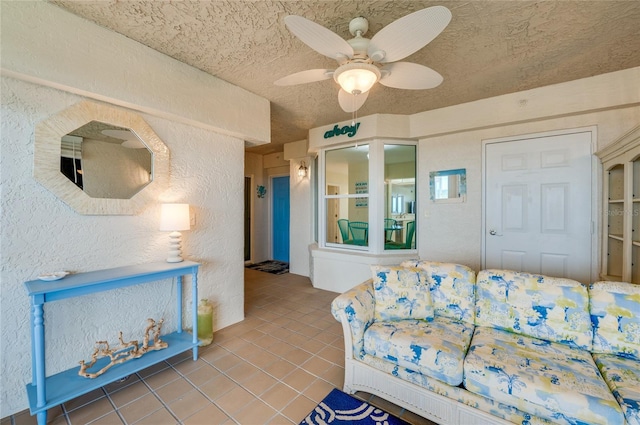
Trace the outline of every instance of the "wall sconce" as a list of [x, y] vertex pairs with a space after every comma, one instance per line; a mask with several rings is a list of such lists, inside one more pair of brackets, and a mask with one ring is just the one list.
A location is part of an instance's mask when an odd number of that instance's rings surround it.
[[160, 227], [159, 230], [164, 231], [170, 231], [169, 238], [169, 255], [166, 261], [171, 263], [182, 262], [181, 251], [181, 235], [180, 231], [190, 230], [190, 225], [189, 204], [162, 204], [161, 209]]
[[302, 178], [306, 177], [308, 172], [308, 168], [305, 163], [304, 161], [303, 161], [298, 169], [298, 173], [297, 171], [298, 176]]

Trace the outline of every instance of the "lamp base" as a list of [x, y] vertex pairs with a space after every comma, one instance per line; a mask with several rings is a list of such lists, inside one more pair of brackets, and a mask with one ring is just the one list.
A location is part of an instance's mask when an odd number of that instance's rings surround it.
[[181, 255], [181, 233], [176, 231], [169, 233], [169, 255], [165, 262], [174, 263], [185, 261], [184, 260]]

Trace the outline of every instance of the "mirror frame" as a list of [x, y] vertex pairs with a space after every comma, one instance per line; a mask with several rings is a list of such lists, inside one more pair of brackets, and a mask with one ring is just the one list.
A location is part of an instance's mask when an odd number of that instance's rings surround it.
[[[138, 114], [111, 106], [88, 101], [82, 101], [38, 123], [35, 128], [33, 177], [41, 184], [77, 212], [84, 215], [136, 215], [150, 202], [157, 201], [161, 193], [168, 189], [169, 182], [170, 153], [168, 148], [144, 120]], [[146, 144], [152, 155], [152, 181], [130, 199], [91, 198], [65, 176], [60, 170], [61, 137], [91, 121], [98, 121], [120, 127], [129, 128]]]
[[[430, 199], [432, 202], [439, 203], [452, 203], [465, 202], [466, 198], [466, 169], [455, 169], [451, 170], [435, 171], [429, 173]], [[441, 176], [451, 176], [454, 175], [458, 177], [457, 197], [437, 199], [435, 193], [435, 178]]]

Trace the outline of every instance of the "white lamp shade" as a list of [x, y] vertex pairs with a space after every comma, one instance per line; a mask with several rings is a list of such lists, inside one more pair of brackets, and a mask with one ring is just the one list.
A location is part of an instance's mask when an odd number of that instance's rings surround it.
[[370, 64], [360, 63], [348, 63], [339, 67], [334, 73], [334, 79], [341, 87], [345, 91], [350, 94], [359, 94], [367, 92], [377, 82], [381, 75], [380, 72], [376, 66]]
[[161, 208], [160, 231], [178, 231], [189, 230], [190, 228], [189, 204], [162, 204]]

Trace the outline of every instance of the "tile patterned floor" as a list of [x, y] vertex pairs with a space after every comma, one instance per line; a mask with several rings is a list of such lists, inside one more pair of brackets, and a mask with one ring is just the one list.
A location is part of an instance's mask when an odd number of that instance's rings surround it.
[[[330, 304], [337, 294], [313, 288], [308, 278], [292, 274], [276, 275], [245, 269], [245, 320], [215, 333], [211, 346], [201, 348], [198, 360], [193, 362], [190, 351], [130, 376], [124, 381], [111, 384], [50, 410], [48, 423], [57, 425], [178, 424], [192, 425], [205, 424], [298, 424], [333, 387], [342, 388], [344, 376], [344, 351], [341, 325], [331, 317]], [[370, 394], [358, 392], [357, 396], [413, 424], [433, 424], [425, 419]], [[0, 420], [0, 425], [36, 424], [36, 420], [26, 410]]]

